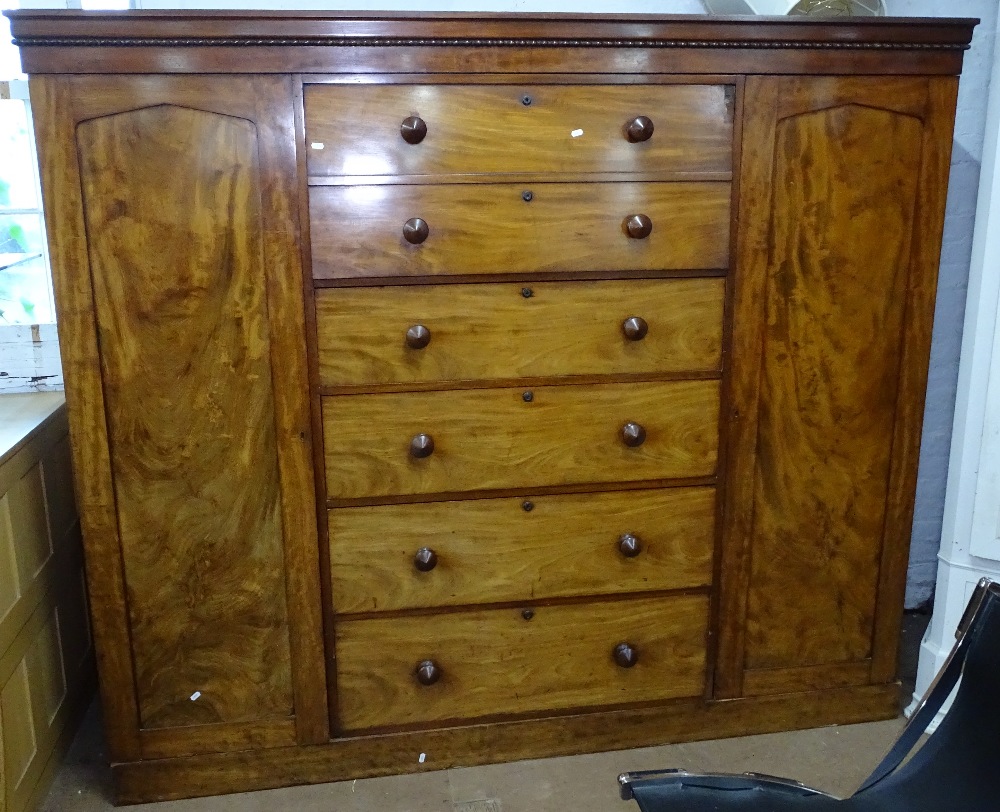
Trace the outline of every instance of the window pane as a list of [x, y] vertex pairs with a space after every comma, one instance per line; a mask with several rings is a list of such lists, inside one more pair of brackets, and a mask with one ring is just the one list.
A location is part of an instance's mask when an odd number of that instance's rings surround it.
[[50, 301], [48, 278], [44, 261], [42, 224], [40, 215], [34, 214], [0, 215], [0, 324], [21, 323], [41, 323], [54, 321]]
[[0, 100], [0, 175], [0, 210], [38, 208], [33, 162], [31, 153], [28, 129], [29, 125], [25, 103], [18, 99]]

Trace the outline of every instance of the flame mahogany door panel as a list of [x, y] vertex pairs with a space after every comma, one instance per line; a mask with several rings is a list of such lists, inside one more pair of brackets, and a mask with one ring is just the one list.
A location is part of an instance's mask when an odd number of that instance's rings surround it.
[[[118, 547], [119, 572], [93, 569], [92, 580], [121, 579], [123, 604], [98, 603], [98, 645], [105, 622], [130, 641], [131, 656], [104, 694], [109, 714], [145, 758], [326, 740], [325, 705], [307, 374], [301, 320], [301, 271], [295, 239], [297, 224], [291, 81], [283, 78], [157, 78], [48, 80], [38, 98], [42, 112], [75, 126], [74, 149], [48, 156], [58, 171], [79, 176], [80, 197], [52, 213], [49, 226], [56, 239], [85, 236], [73, 278], [56, 262], [56, 292], [63, 311], [93, 307], [93, 323], [60, 321], [64, 353], [96, 351], [101, 397], [77, 401], [92, 425], [103, 424], [108, 449], [105, 467], [80, 458], [84, 476], [100, 481], [112, 518], [96, 544]], [[124, 755], [115, 741], [112, 757]]]
[[896, 638], [905, 577], [941, 231], [949, 148], [956, 83], [953, 79], [779, 78], [746, 81], [742, 191], [744, 232], [740, 236], [735, 318], [734, 405], [727, 535], [723, 573], [720, 658], [716, 689], [723, 696], [752, 695], [882, 682], [894, 678]]

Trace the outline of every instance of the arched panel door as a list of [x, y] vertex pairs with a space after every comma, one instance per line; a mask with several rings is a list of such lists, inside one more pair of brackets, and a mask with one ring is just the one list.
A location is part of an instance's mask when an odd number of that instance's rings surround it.
[[938, 130], [951, 127], [952, 79], [776, 79], [748, 80], [741, 188], [744, 226], [735, 277], [733, 398], [730, 413], [729, 517], [725, 539], [717, 690], [723, 695], [755, 695], [887, 682], [894, 677], [896, 640], [904, 586], [941, 231], [942, 201], [931, 198], [947, 176], [949, 154], [937, 146]]
[[64, 363], [72, 369], [68, 382], [78, 484], [90, 526], [84, 528], [97, 644], [112, 757], [119, 761], [323, 741], [327, 730], [309, 395], [303, 319], [303, 282], [299, 257], [292, 91], [288, 78], [91, 77], [45, 80], [35, 92], [40, 127], [72, 128], [75, 151], [42, 156], [46, 172], [62, 172], [81, 197], [51, 203], [48, 208]]
[[77, 128], [83, 198], [126, 588], [142, 729], [291, 717], [293, 709], [272, 381], [269, 363], [270, 341], [262, 276], [261, 212], [256, 127], [246, 120], [166, 104], [86, 121]]

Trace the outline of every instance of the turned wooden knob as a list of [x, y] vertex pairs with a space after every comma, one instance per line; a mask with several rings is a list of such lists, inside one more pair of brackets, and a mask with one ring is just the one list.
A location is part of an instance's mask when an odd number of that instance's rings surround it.
[[434, 452], [434, 440], [430, 435], [422, 433], [414, 436], [410, 442], [409, 451], [411, 456], [418, 459], [429, 457]]
[[633, 558], [639, 555], [642, 550], [642, 545], [639, 537], [630, 533], [625, 533], [619, 539], [618, 549], [625, 558]]
[[407, 220], [403, 226], [403, 237], [408, 243], [416, 245], [425, 241], [429, 234], [429, 227], [426, 221], [419, 217]]
[[408, 328], [405, 338], [407, 346], [413, 349], [421, 349], [427, 346], [431, 339], [431, 333], [424, 325], [418, 324]]
[[417, 116], [409, 116], [402, 121], [400, 128], [400, 132], [403, 139], [408, 143], [413, 145], [418, 144], [423, 140], [427, 133], [427, 126], [423, 119]]
[[646, 438], [646, 432], [643, 426], [634, 422], [628, 422], [622, 427], [621, 432], [622, 440], [626, 446], [633, 448], [642, 445]]
[[649, 217], [643, 214], [634, 214], [627, 217], [624, 224], [629, 237], [636, 239], [643, 239], [649, 236], [652, 231], [652, 223]]
[[621, 642], [613, 649], [613, 657], [617, 665], [623, 668], [631, 668], [638, 662], [638, 650], [627, 642]]
[[437, 554], [431, 549], [427, 547], [422, 547], [416, 553], [414, 557], [414, 565], [417, 570], [421, 572], [428, 572], [434, 569], [438, 562]]
[[429, 686], [434, 684], [440, 679], [441, 673], [441, 669], [431, 660], [424, 660], [419, 663], [415, 671], [415, 675], [417, 679], [422, 685]]
[[622, 325], [622, 329], [627, 339], [631, 341], [638, 341], [643, 339], [648, 333], [648, 323], [641, 317], [634, 316], [625, 320]]
[[626, 135], [629, 141], [634, 143], [646, 141], [652, 136], [654, 129], [654, 125], [650, 118], [643, 116], [638, 116], [626, 124]]

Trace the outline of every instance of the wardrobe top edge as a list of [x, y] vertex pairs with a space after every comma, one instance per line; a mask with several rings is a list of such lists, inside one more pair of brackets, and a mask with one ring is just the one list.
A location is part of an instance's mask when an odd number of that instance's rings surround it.
[[37, 9], [4, 11], [11, 20], [14, 41], [43, 37], [72, 39], [113, 37], [125, 40], [153, 37], [170, 39], [200, 36], [231, 40], [255, 36], [358, 38], [445, 36], [493, 39], [539, 36], [620, 37], [654, 40], [731, 40], [732, 48], [744, 43], [842, 43], [882, 41], [968, 45], [978, 19], [925, 17], [858, 17], [846, 18], [631, 14], [428, 12], [205, 11], [163, 10], [95, 11]]
[[607, 15], [500, 13], [421, 13], [170, 11], [85, 12], [76, 10], [9, 10], [14, 44], [20, 47], [23, 70], [30, 74], [284, 73], [313, 74], [604, 74], [771, 75], [958, 75], [977, 20], [958, 18], [902, 18], [718, 17], [706, 15]]

